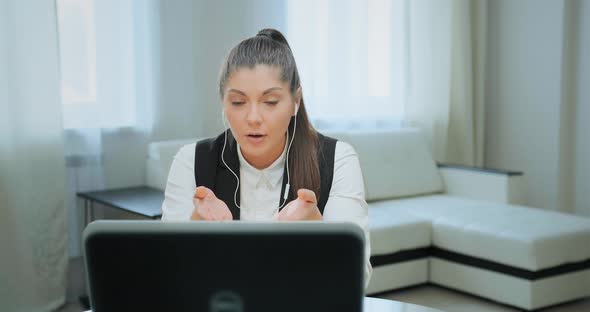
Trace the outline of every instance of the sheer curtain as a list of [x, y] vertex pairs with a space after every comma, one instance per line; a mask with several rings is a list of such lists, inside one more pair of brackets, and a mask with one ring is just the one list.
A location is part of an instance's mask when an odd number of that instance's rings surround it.
[[0, 307], [1, 311], [51, 311], [62, 305], [65, 299], [67, 258], [67, 232], [65, 199], [65, 169], [63, 149], [61, 107], [59, 89], [59, 63], [55, 1], [5, 0], [0, 2], [0, 80]]
[[484, 166], [485, 95], [485, 91], [487, 36], [487, 2], [483, 0], [455, 0], [453, 8], [453, 22], [452, 27], [453, 35], [452, 66], [451, 121], [449, 131], [450, 140], [447, 155], [447, 161], [474, 166]]
[[289, 0], [287, 7], [287, 37], [293, 50], [301, 76], [304, 99], [314, 125], [320, 129], [338, 129], [399, 127], [405, 115], [404, 106], [406, 94], [407, 56], [405, 48], [406, 30], [405, 0], [370, 0], [366, 1], [346, 0]]
[[65, 129], [137, 127], [141, 123], [145, 105], [139, 104], [154, 98], [149, 96], [153, 88], [146, 88], [153, 79], [153, 39], [157, 26], [155, 22], [155, 9], [158, 1], [126, 0], [57, 0], [61, 65], [61, 82], [64, 122]]
[[483, 165], [483, 142], [485, 90], [484, 86], [486, 38], [486, 2], [482, 0], [370, 0], [366, 1], [344, 0], [288, 0], [288, 36], [300, 70], [305, 101], [315, 126], [321, 129], [369, 129], [389, 127], [410, 126], [422, 129], [429, 141], [435, 160], [472, 165]]
[[486, 27], [487, 6], [485, 0], [416, 0], [408, 2], [408, 49], [410, 74], [408, 78], [408, 95], [406, 105], [406, 119], [409, 125], [421, 128], [426, 134], [431, 144], [433, 154], [436, 160], [469, 165], [483, 166], [485, 89], [484, 80], [485, 75]]
[[[76, 192], [140, 184], [142, 179], [140, 170], [116, 170], [118, 165], [131, 157], [140, 160], [144, 152], [141, 148], [149, 138], [152, 130], [154, 105], [157, 100], [158, 42], [158, 13], [159, 2], [155, 0], [57, 0], [61, 65], [61, 88], [67, 164], [69, 220], [71, 239], [69, 247], [71, 256], [81, 255], [80, 246], [82, 210], [75, 197]], [[107, 168], [108, 159], [115, 159], [113, 168]], [[119, 172], [114, 176], [110, 171]], [[98, 210], [98, 218], [103, 210]]]

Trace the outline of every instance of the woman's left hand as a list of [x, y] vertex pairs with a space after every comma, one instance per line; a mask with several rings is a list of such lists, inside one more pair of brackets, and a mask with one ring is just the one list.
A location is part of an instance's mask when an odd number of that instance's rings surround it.
[[317, 206], [317, 200], [314, 192], [307, 189], [299, 189], [297, 193], [298, 198], [290, 202], [279, 212], [274, 214], [273, 219], [279, 221], [291, 221], [314, 220], [322, 220], [322, 216]]

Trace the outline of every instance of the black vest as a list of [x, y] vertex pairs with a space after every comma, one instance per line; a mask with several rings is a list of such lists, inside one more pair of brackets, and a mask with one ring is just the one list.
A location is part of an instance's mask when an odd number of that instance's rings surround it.
[[[225, 202], [232, 214], [234, 220], [240, 220], [240, 209], [234, 204], [234, 194], [237, 182], [235, 176], [228, 169], [221, 160], [221, 155], [225, 138], [225, 132], [214, 138], [205, 139], [197, 142], [195, 150], [195, 161], [194, 170], [196, 186], [204, 186], [212, 190], [219, 199]], [[319, 211], [323, 214], [324, 208], [328, 199], [333, 179], [335, 149], [337, 140], [322, 135], [318, 133], [319, 141], [319, 150], [320, 188], [320, 198], [318, 204]], [[224, 159], [228, 166], [235, 172], [238, 177], [240, 176], [238, 155], [237, 150], [237, 144], [230, 130], [227, 130], [227, 143], [225, 148]], [[282, 183], [281, 194], [283, 194], [286, 186], [286, 166], [285, 166]], [[293, 200], [297, 190], [291, 189], [288, 194], [287, 203]], [[240, 190], [238, 189], [236, 198], [238, 206], [240, 204]], [[277, 206], [278, 207], [282, 202], [282, 195]]]

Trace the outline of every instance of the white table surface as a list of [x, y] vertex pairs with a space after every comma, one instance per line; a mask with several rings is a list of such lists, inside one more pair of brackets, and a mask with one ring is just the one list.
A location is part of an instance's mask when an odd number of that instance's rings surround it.
[[376, 298], [369, 297], [365, 297], [364, 301], [364, 305], [363, 312], [428, 312], [444, 312], [444, 311], [428, 307], [398, 301]]
[[[368, 297], [365, 297], [364, 302], [364, 307], [363, 312], [444, 312], [444, 311], [436, 309], [418, 305], [396, 301], [384, 299]], [[89, 310], [85, 312], [93, 312]]]

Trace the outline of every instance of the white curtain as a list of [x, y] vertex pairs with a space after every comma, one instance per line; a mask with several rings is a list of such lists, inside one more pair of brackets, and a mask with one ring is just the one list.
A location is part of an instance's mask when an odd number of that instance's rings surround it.
[[[138, 185], [143, 184], [143, 156], [152, 131], [154, 110], [158, 95], [156, 86], [159, 68], [159, 22], [158, 11], [160, 4], [157, 0], [57, 0], [62, 81], [61, 85], [65, 135], [65, 152], [68, 182], [68, 197], [70, 236], [69, 253], [74, 257], [81, 255], [81, 234], [83, 230], [81, 202], [76, 197], [77, 192]], [[96, 218], [104, 217], [102, 209], [96, 209]]]
[[471, 165], [483, 165], [484, 92], [486, 36], [486, 0], [370, 0], [366, 1], [344, 0], [288, 0], [288, 39], [294, 52], [302, 80], [303, 96], [315, 126], [320, 129], [368, 129], [407, 126], [420, 127], [428, 137], [435, 160]]
[[449, 129], [449, 137], [447, 149], [447, 161], [462, 164], [476, 166], [484, 166], [485, 95], [486, 53], [487, 31], [487, 2], [483, 0], [454, 0], [453, 4], [452, 45], [452, 66], [451, 103]]
[[59, 65], [56, 12], [55, 2], [51, 0], [38, 1], [26, 0], [2, 0], [0, 6], [0, 86], [0, 311], [51, 311], [62, 305], [65, 299], [67, 260], [67, 236], [65, 199], [65, 170], [63, 149], [61, 108], [59, 88]]
[[486, 27], [486, 2], [482, 0], [471, 1], [467, 0], [414, 0], [408, 2], [408, 48], [409, 61], [408, 90], [405, 113], [409, 124], [423, 129], [429, 139], [435, 159], [439, 161], [479, 166], [483, 165], [484, 115], [485, 93], [484, 79], [485, 75]]
[[286, 36], [294, 52], [302, 82], [303, 95], [307, 109], [315, 126], [320, 129], [335, 129], [399, 127], [404, 116], [404, 108], [407, 68], [405, 45], [406, 33], [406, 2], [402, 0], [289, 0], [287, 7], [288, 31]]

